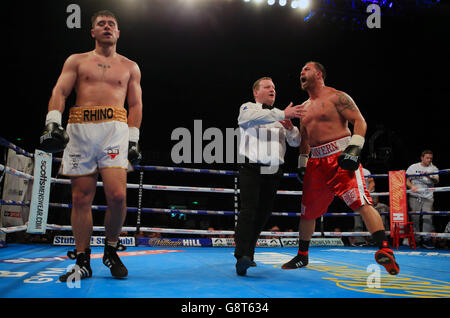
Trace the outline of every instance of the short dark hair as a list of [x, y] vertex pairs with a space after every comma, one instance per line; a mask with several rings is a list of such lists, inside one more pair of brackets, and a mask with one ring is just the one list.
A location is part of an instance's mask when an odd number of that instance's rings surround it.
[[306, 63], [305, 64], [305, 65], [310, 63], [314, 64], [317, 69], [322, 73], [322, 77], [324, 81], [325, 80], [327, 73], [326, 75], [326, 70], [324, 66], [320, 63], [316, 61], [310, 61]]
[[94, 24], [97, 18], [97, 17], [101, 16], [105, 16], [114, 18], [118, 25], [118, 20], [114, 13], [108, 10], [100, 10], [93, 14], [91, 18], [91, 24], [93, 28], [94, 26]]
[[433, 152], [431, 150], [427, 149], [423, 151], [422, 150], [421, 157], [422, 157], [427, 154], [433, 155]]

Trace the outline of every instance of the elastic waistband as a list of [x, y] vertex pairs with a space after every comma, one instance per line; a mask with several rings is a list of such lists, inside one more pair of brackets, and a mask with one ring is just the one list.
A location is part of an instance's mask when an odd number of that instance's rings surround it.
[[118, 121], [127, 123], [127, 112], [125, 108], [114, 106], [76, 106], [71, 108], [70, 107], [69, 118], [68, 123], [98, 123], [112, 121]]
[[346, 148], [351, 138], [352, 137], [348, 136], [330, 142], [319, 146], [313, 147], [311, 149], [311, 158], [320, 158], [324, 157], [340, 152]]

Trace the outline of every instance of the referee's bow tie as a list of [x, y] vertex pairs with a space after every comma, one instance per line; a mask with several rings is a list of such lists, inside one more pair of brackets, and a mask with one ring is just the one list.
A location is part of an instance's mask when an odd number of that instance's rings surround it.
[[262, 108], [265, 109], [273, 109], [274, 107], [275, 106], [271, 106], [264, 104], [262, 104]]

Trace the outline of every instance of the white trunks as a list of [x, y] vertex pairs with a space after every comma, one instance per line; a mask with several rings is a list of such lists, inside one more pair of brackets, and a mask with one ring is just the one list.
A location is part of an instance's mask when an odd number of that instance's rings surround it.
[[98, 169], [105, 168], [120, 168], [127, 169], [128, 163], [128, 154], [129, 132], [127, 121], [127, 112], [123, 107], [105, 106], [95, 106], [89, 107], [75, 106], [70, 109], [68, 124], [66, 130], [70, 138], [69, 142], [64, 150], [62, 164], [62, 174], [69, 176], [80, 176], [96, 173]]

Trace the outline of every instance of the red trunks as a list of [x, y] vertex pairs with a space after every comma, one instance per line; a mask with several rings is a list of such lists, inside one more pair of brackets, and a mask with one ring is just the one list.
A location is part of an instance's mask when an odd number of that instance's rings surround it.
[[372, 199], [366, 187], [361, 164], [358, 170], [354, 171], [343, 170], [338, 165], [337, 158], [340, 153], [348, 144], [350, 137], [344, 137], [320, 146], [311, 148], [311, 156], [308, 161], [303, 183], [303, 194], [301, 206], [301, 214], [303, 219], [315, 219], [327, 212], [328, 207], [331, 203], [335, 195], [339, 196], [354, 212], [366, 203], [373, 204]]

